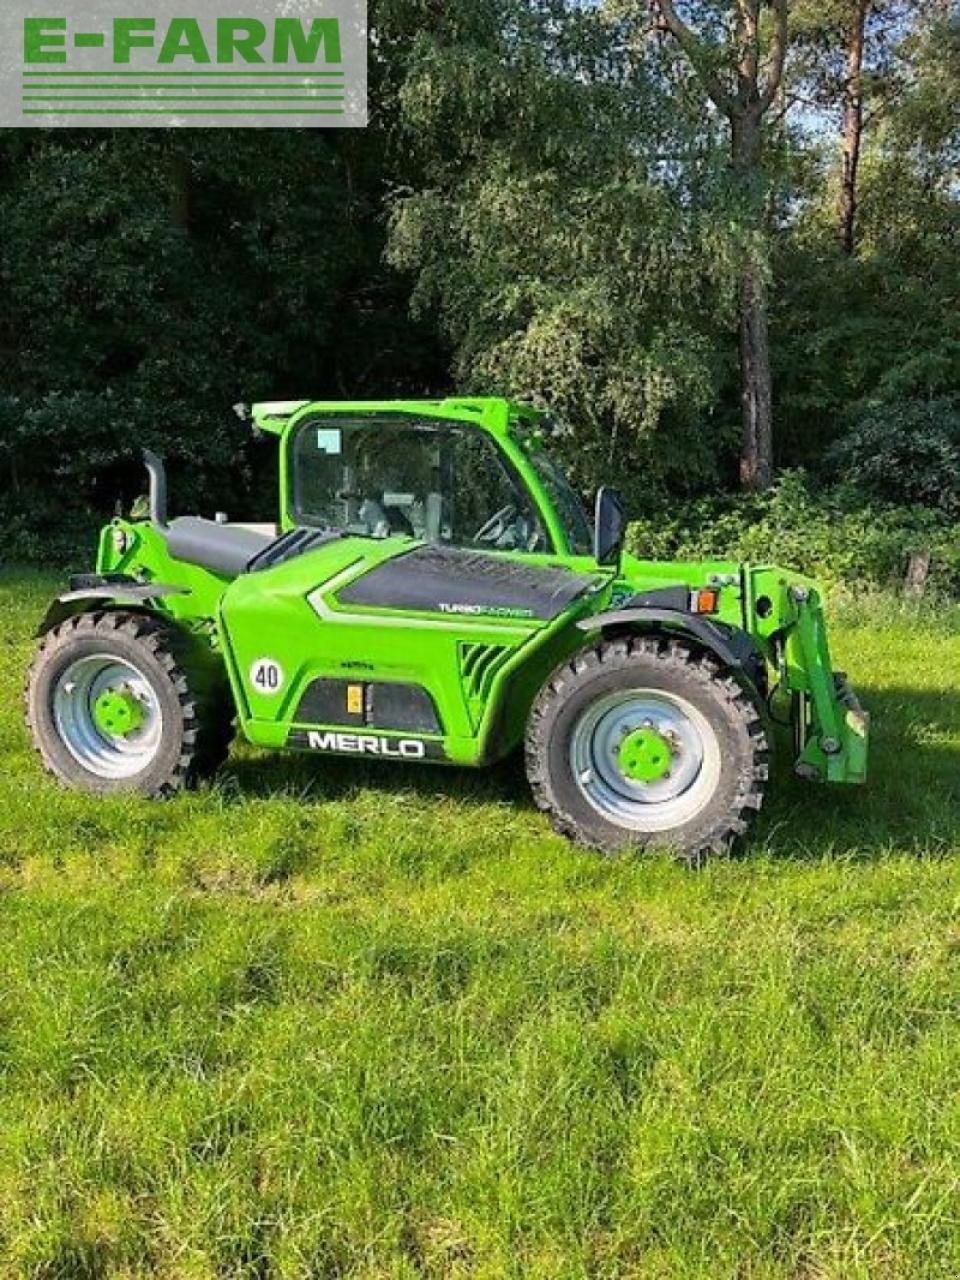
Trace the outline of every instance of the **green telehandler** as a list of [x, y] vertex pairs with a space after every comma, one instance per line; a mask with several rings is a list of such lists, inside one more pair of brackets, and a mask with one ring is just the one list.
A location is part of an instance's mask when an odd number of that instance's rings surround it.
[[549, 452], [550, 415], [497, 397], [385, 402], [294, 402], [254, 405], [254, 428], [276, 437], [281, 485], [277, 524], [267, 526], [168, 514], [165, 470], [158, 456], [144, 454], [150, 482], [149, 517], [112, 520], [101, 533], [95, 573], [75, 576], [44, 616], [26, 693], [27, 719], [43, 764], [64, 784], [102, 793], [131, 789], [162, 797], [215, 772], [225, 759], [236, 723], [248, 741], [260, 747], [466, 766], [490, 765], [522, 748], [533, 797], [560, 832], [599, 850], [659, 844], [690, 861], [729, 847], [761, 807], [769, 775], [771, 706], [790, 711], [797, 773], [813, 780], [860, 783], [865, 776], [869, 721], [845, 679], [832, 670], [820, 596], [814, 583], [784, 568], [724, 561], [658, 563], [623, 552], [624, 510], [612, 489], [599, 490], [592, 521]]

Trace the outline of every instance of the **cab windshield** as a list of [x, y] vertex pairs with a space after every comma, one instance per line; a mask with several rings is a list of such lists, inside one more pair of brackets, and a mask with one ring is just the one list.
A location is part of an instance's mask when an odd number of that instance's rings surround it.
[[521, 482], [494, 442], [482, 430], [450, 421], [398, 419], [397, 415], [353, 416], [308, 419], [295, 433], [292, 446], [293, 516], [299, 524], [338, 529], [350, 534], [379, 538], [398, 535], [454, 546], [542, 552], [552, 551], [547, 533]]
[[579, 498], [562, 469], [537, 440], [521, 440], [524, 450], [535, 470], [563, 527], [569, 550], [572, 554], [588, 556], [593, 553], [593, 538], [591, 525]]

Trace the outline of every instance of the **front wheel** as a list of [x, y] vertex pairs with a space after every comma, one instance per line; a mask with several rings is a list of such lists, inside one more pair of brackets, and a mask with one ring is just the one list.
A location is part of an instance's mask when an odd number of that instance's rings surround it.
[[737, 681], [723, 673], [711, 658], [694, 653], [680, 642], [650, 637], [620, 637], [581, 651], [555, 671], [538, 696], [531, 713], [526, 740], [527, 771], [536, 803], [549, 814], [556, 829], [582, 843], [611, 852], [630, 845], [669, 847], [683, 859], [696, 862], [708, 851], [726, 851], [761, 806], [768, 773], [769, 745], [756, 705]]

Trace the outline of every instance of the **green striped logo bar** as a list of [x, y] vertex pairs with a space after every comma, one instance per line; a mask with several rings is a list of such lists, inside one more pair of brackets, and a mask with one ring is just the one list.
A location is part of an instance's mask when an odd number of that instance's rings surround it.
[[366, 123], [366, 68], [367, 36], [365, 0], [254, 0], [235, 6], [220, 0], [149, 0], [134, 11], [120, 0], [55, 0], [37, 7], [35, 0], [4, 0], [0, 10], [0, 127], [363, 127]]

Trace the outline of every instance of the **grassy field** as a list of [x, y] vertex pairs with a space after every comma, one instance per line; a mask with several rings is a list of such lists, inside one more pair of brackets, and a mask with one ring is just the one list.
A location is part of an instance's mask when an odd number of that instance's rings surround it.
[[784, 776], [743, 856], [690, 874], [664, 860], [602, 860], [552, 837], [517, 777], [268, 757], [237, 750], [217, 787], [165, 804], [66, 795], [41, 775], [21, 726], [20, 694], [33, 626], [56, 580], [6, 571], [0, 582], [0, 1277], [682, 1277], [808, 1280], [960, 1276], [960, 633], [911, 623], [836, 628], [835, 647], [874, 716], [873, 783], [861, 792], [806, 788]]

